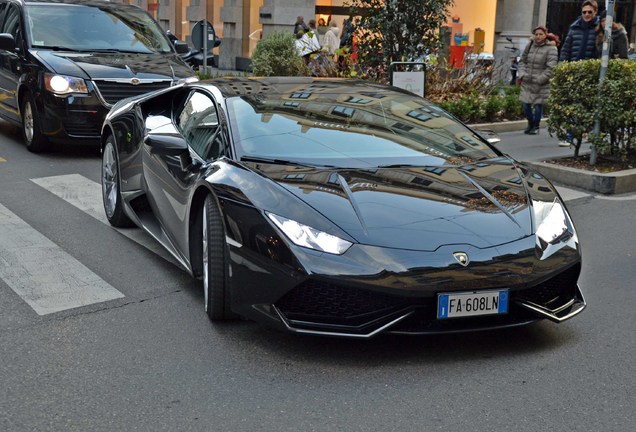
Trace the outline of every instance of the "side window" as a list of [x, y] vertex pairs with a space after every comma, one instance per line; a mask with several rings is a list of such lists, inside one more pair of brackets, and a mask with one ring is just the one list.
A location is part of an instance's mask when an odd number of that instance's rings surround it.
[[2, 27], [3, 17], [6, 9], [8, 5], [7, 3], [0, 3], [0, 30]]
[[17, 7], [10, 5], [7, 10], [5, 16], [4, 22], [2, 28], [2, 33], [8, 33], [13, 35], [17, 42], [18, 35], [20, 27], [20, 20], [19, 11]]
[[207, 160], [216, 159], [224, 153], [224, 146], [221, 128], [213, 99], [208, 95], [198, 91], [191, 93], [177, 119], [178, 126], [183, 136], [191, 147], [202, 159]]

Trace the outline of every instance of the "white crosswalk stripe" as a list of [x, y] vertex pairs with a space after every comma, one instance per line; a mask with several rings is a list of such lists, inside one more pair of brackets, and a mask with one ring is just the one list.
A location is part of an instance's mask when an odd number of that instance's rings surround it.
[[[77, 260], [5, 207], [0, 204], [0, 274], [0, 278], [30, 306], [39, 316], [125, 297], [122, 293], [110, 285]], [[30, 179], [34, 183], [101, 222], [110, 226], [104, 212], [100, 184], [78, 174], [64, 175]], [[140, 229], [132, 228], [115, 230], [167, 260], [175, 264], [174, 258], [154, 240]]]
[[1, 204], [0, 205], [0, 278], [40, 315], [52, 313], [124, 297], [122, 293], [114, 288], [58, 246], [29, 225]]
[[[101, 185], [78, 174], [64, 175], [30, 179], [35, 183], [93, 217], [103, 223], [109, 225], [104, 210], [101, 192]], [[132, 229], [116, 229], [122, 234], [156, 254], [175, 264], [177, 263], [172, 256], [156, 241], [147, 235], [141, 229], [134, 228]]]

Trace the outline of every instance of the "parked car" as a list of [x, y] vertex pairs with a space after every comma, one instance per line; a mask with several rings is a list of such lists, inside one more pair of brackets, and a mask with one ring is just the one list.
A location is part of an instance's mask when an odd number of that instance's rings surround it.
[[22, 128], [24, 140], [29, 150], [36, 152], [47, 150], [50, 141], [87, 143], [98, 144], [103, 120], [112, 105], [123, 98], [171, 86], [180, 82], [197, 80], [196, 76], [175, 50], [162, 29], [149, 15], [138, 7], [96, 0], [40, 1], [0, 0], [0, 116]]
[[482, 137], [436, 106], [404, 90], [363, 81], [278, 77], [270, 78], [224, 78], [185, 85], [118, 102], [105, 120], [102, 143], [102, 188], [106, 217], [116, 228], [136, 224], [161, 243], [189, 273], [203, 281], [204, 304], [210, 319], [219, 320], [239, 315], [295, 332], [365, 338], [384, 332], [423, 334], [497, 328], [521, 325], [545, 318], [559, 323], [581, 312], [586, 304], [577, 282], [581, 268], [580, 244], [572, 221], [554, 186], [539, 173], [501, 153]]

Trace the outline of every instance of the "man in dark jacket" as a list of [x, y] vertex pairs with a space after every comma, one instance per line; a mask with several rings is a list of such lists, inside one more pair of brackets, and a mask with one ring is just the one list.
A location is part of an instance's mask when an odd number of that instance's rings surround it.
[[582, 15], [571, 24], [569, 31], [562, 47], [559, 59], [561, 61], [574, 61], [595, 58], [597, 57], [596, 48], [596, 26], [598, 25], [599, 19], [597, 15], [598, 5], [595, 0], [585, 0], [582, 4]]

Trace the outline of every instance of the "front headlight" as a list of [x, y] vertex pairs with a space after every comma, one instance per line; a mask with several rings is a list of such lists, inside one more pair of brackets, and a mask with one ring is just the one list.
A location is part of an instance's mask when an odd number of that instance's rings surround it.
[[533, 201], [533, 206], [536, 224], [536, 246], [542, 260], [547, 258], [565, 246], [577, 249], [578, 240], [576, 232], [572, 222], [562, 202], [556, 197], [553, 202]]
[[271, 213], [265, 212], [269, 218], [294, 244], [323, 252], [340, 255], [344, 253], [351, 247], [352, 243], [335, 236], [323, 232], [289, 219]]
[[45, 86], [46, 90], [57, 95], [66, 95], [76, 93], [88, 94], [88, 90], [85, 81], [81, 78], [69, 76], [45, 73]]

